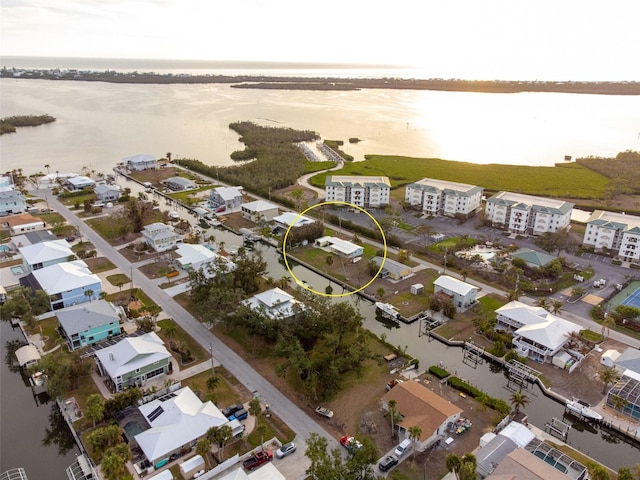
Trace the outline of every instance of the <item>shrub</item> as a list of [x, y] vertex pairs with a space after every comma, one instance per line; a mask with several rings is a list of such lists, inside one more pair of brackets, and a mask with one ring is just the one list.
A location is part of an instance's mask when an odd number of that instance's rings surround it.
[[442, 368], [434, 365], [429, 367], [429, 372], [438, 378], [441, 379], [448, 377], [450, 374], [449, 372]]

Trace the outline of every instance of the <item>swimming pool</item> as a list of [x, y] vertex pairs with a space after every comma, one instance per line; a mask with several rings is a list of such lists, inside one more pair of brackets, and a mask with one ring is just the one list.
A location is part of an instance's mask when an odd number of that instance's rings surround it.
[[469, 250], [457, 252], [456, 255], [461, 258], [472, 259], [475, 257], [480, 257], [484, 263], [490, 263], [496, 257], [497, 251], [495, 248], [482, 245], [478, 245]]
[[0, 245], [0, 252], [6, 252], [10, 250], [10, 248], [6, 245]]
[[13, 275], [20, 275], [24, 274], [24, 270], [23, 267], [18, 265], [19, 266], [16, 266], [10, 267], [11, 271]]

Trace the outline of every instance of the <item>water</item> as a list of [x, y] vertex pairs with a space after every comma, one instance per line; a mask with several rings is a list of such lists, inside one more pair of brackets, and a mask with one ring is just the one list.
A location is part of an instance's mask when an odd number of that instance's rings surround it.
[[[9, 322], [0, 321], [2, 360], [0, 416], [1, 421], [0, 442], [0, 473], [12, 468], [23, 467], [29, 479], [67, 480], [65, 469], [75, 461], [75, 455], [79, 452], [64, 421], [60, 421], [60, 417], [54, 414], [54, 404], [51, 400], [44, 404], [40, 403], [41, 397], [35, 398], [31, 390], [23, 380], [20, 373], [11, 372], [4, 360], [6, 355], [6, 342], [13, 339], [25, 340], [19, 330], [13, 330]], [[45, 446], [45, 439], [51, 443]]]
[[[314, 130], [324, 139], [345, 140], [344, 151], [361, 161], [367, 153], [441, 158], [485, 164], [490, 163], [533, 165], [552, 165], [569, 155], [574, 157], [594, 155], [611, 156], [628, 149], [639, 150], [640, 96], [614, 96], [538, 93], [502, 94], [371, 89], [352, 92], [285, 91], [235, 89], [223, 84], [191, 85], [132, 85], [88, 82], [0, 79], [1, 116], [49, 113], [58, 119], [53, 124], [19, 129], [17, 133], [0, 136], [3, 171], [21, 167], [25, 173], [46, 172], [44, 165], [49, 163], [51, 172], [78, 172], [83, 167], [105, 173], [126, 156], [148, 152], [160, 157], [171, 151], [173, 157], [195, 158], [212, 165], [231, 165], [230, 153], [244, 147], [228, 126], [231, 122], [248, 120], [267, 125]], [[348, 143], [350, 136], [362, 139], [357, 145]]]

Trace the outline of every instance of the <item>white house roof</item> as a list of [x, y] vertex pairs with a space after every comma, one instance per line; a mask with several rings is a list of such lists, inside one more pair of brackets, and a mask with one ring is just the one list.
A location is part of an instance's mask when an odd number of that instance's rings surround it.
[[557, 317], [552, 319], [535, 324], [526, 325], [515, 331], [515, 335], [526, 338], [543, 346], [551, 350], [555, 350], [564, 344], [568, 339], [569, 334], [573, 332], [579, 332], [581, 328], [577, 324]]
[[207, 248], [203, 245], [197, 244], [183, 244], [179, 245], [176, 252], [179, 257], [177, 260], [181, 265], [194, 265], [203, 262], [211, 261], [217, 257], [216, 253]]
[[257, 294], [244, 301], [252, 310], [263, 310], [270, 318], [284, 318], [292, 316], [295, 313], [293, 307], [295, 305], [303, 306], [301, 303], [294, 299], [294, 297], [278, 287]]
[[195, 182], [187, 178], [176, 176], [164, 180], [165, 183], [171, 183], [179, 185], [183, 187], [184, 188], [192, 188], [196, 186]]
[[19, 248], [19, 251], [23, 259], [27, 264], [32, 265], [38, 263], [42, 263], [63, 258], [65, 259], [74, 254], [69, 243], [65, 239], [61, 240], [54, 240], [35, 244]]
[[523, 325], [537, 324], [548, 319], [555, 318], [550, 312], [541, 307], [530, 306], [521, 302], [513, 300], [495, 311], [498, 315], [505, 316]]
[[456, 294], [464, 296], [473, 291], [479, 291], [478, 287], [472, 285], [462, 281], [446, 275], [442, 275], [435, 280], [434, 285], [456, 293]]
[[144, 335], [136, 337], [128, 337], [123, 339], [116, 344], [97, 351], [95, 354], [110, 377], [115, 378], [151, 364], [171, 357], [171, 355], [165, 347], [163, 342], [155, 332], [151, 332]]
[[116, 192], [120, 192], [120, 188], [118, 185], [114, 185], [102, 183], [101, 184], [97, 184], [94, 190], [95, 193], [100, 195], [114, 191]]
[[350, 255], [359, 250], [363, 248], [363, 247], [348, 241], [335, 237], [330, 236], [326, 236], [317, 239], [316, 241], [320, 243], [328, 242], [334, 250], [346, 255]]
[[56, 294], [61, 292], [98, 284], [102, 285], [100, 278], [95, 274], [91, 273], [86, 263], [80, 260], [56, 264], [31, 272], [42, 289], [50, 295]]
[[157, 160], [155, 156], [154, 155], [146, 154], [138, 154], [136, 155], [130, 156], [123, 159], [124, 163], [132, 163], [134, 164], [139, 163], [143, 163], [155, 161]]
[[236, 199], [234, 198], [242, 197], [242, 189], [239, 187], [218, 187], [212, 190], [221, 197], [225, 201], [230, 201]]
[[114, 306], [110, 303], [104, 300], [98, 300], [87, 303], [72, 306], [62, 309], [56, 311], [56, 315], [61, 325], [67, 334], [69, 336], [89, 330], [89, 329], [119, 321], [119, 316]]
[[18, 363], [21, 367], [27, 364], [35, 362], [41, 359], [41, 356], [37, 349], [34, 345], [30, 344], [20, 348], [15, 351], [15, 353]]
[[94, 185], [95, 181], [89, 177], [83, 176], [78, 175], [78, 176], [71, 177], [67, 179], [67, 182], [74, 186], [81, 186]]
[[157, 399], [139, 407], [139, 410], [147, 420], [151, 428], [135, 436], [136, 441], [148, 459], [152, 461], [161, 458], [168, 453], [206, 434], [208, 428], [217, 427], [227, 424], [228, 420], [211, 401], [203, 403], [188, 386], [175, 392], [171, 398]]
[[274, 221], [281, 224], [289, 227], [294, 226], [303, 226], [309, 224], [314, 223], [314, 220], [304, 216], [298, 214], [293, 212], [285, 212], [280, 215], [274, 217]]
[[249, 473], [245, 472], [242, 468], [240, 468], [223, 476], [220, 480], [285, 480], [286, 478], [277, 468], [273, 463], [266, 463], [258, 469], [254, 470]]
[[261, 212], [279, 208], [278, 206], [267, 201], [263, 200], [257, 200], [251, 202], [243, 203], [241, 207], [247, 210], [254, 212]]
[[524, 447], [530, 443], [535, 437], [535, 434], [524, 425], [518, 422], [510, 421], [504, 429], [500, 431], [499, 435], [505, 436], [513, 441], [520, 447]]

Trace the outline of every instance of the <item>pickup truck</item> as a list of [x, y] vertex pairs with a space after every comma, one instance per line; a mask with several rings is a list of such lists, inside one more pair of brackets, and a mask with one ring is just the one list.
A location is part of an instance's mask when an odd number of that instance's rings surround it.
[[252, 470], [267, 462], [271, 461], [273, 459], [273, 455], [272, 451], [268, 450], [258, 452], [254, 455], [243, 462], [243, 467], [247, 470]]

